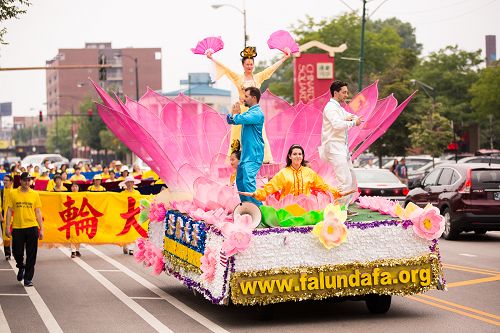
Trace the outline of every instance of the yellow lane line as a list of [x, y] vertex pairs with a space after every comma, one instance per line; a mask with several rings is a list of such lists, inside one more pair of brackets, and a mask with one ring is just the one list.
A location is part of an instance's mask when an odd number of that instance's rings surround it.
[[487, 277], [489, 278], [484, 278], [469, 280], [455, 282], [449, 283], [446, 284], [447, 287], [450, 288], [468, 285], [470, 285], [488, 282], [496, 281], [500, 280], [500, 275], [496, 275], [498, 276]]
[[446, 263], [442, 265], [446, 268], [458, 270], [461, 270], [474, 272], [489, 275], [499, 275], [500, 273], [500, 272], [489, 270], [487, 270], [479, 268], [462, 266], [450, 264], [446, 264]]
[[413, 296], [426, 298], [428, 299], [446, 304], [455, 307], [471, 312], [495, 319], [500, 320], [500, 316], [499, 316], [485, 312], [468, 307], [458, 304], [452, 302], [446, 301], [442, 299], [427, 295], [421, 294]]
[[500, 326], [500, 321], [496, 321], [488, 319], [472, 314], [459, 310], [433, 302], [413, 296], [405, 296], [408, 298], [415, 301], [419, 302], [439, 308], [445, 310], [459, 314], [468, 317], [481, 321], [497, 326]]

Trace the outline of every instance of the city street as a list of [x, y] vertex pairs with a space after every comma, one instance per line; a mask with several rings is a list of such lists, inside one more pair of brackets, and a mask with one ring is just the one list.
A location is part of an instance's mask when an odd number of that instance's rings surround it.
[[15, 261], [5, 261], [2, 253], [0, 264], [0, 332], [149, 332], [287, 332], [359, 332], [363, 331], [382, 332], [498, 332], [500, 325], [500, 232], [490, 232], [485, 235], [462, 234], [458, 241], [439, 241], [445, 268], [448, 291], [432, 291], [425, 294], [407, 297], [393, 297], [391, 309], [386, 315], [370, 315], [364, 302], [347, 301], [339, 303], [332, 300], [280, 304], [269, 307], [273, 317], [264, 321], [258, 308], [212, 305], [200, 295], [195, 295], [173, 278], [163, 274], [154, 277], [149, 270], [137, 264], [132, 256], [122, 254], [121, 248], [116, 246], [82, 246], [82, 258], [71, 259], [67, 248], [39, 249], [33, 288], [26, 288], [16, 281]]

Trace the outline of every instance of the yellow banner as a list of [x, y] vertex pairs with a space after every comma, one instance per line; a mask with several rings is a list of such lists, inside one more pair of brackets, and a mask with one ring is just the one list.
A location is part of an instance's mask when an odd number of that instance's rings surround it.
[[38, 192], [42, 203], [42, 213], [44, 224], [44, 238], [42, 243], [83, 243], [106, 244], [121, 244], [132, 243], [139, 237], [147, 237], [147, 223], [139, 224], [139, 215], [140, 211], [139, 200], [148, 196], [128, 196], [122, 193], [108, 192], [65, 192], [61, 193], [47, 192]]

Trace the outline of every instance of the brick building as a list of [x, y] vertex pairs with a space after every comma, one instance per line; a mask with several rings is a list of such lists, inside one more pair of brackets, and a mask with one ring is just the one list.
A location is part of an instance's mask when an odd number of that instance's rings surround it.
[[161, 48], [131, 48], [113, 49], [110, 43], [86, 43], [83, 49], [59, 49], [58, 54], [52, 59], [47, 61], [47, 66], [76, 65], [98, 65], [100, 59], [112, 67], [106, 69], [106, 81], [99, 81], [99, 68], [73, 69], [64, 69], [46, 70], [47, 117], [49, 124], [53, 123], [57, 115], [79, 113], [78, 107], [85, 98], [89, 96], [96, 98], [95, 90], [90, 86], [88, 78], [100, 83], [105, 89], [110, 89], [120, 94], [124, 94], [134, 99], [136, 98], [136, 82], [135, 59], [137, 63], [138, 95], [145, 94], [147, 85], [154, 90], [161, 90]]

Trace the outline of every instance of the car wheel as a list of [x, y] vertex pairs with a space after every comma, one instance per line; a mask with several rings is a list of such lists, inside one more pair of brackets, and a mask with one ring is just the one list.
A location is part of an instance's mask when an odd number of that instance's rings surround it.
[[485, 230], [475, 230], [474, 233], [479, 235], [483, 235], [486, 234], [487, 231]]
[[449, 240], [453, 240], [457, 238], [460, 232], [460, 230], [453, 224], [451, 220], [451, 216], [449, 208], [445, 208], [443, 212], [444, 219], [445, 225], [444, 231], [442, 235], [443, 238]]
[[387, 313], [390, 308], [392, 295], [382, 295], [370, 294], [372, 295], [367, 295], [365, 299], [366, 305], [371, 314], [380, 314]]

